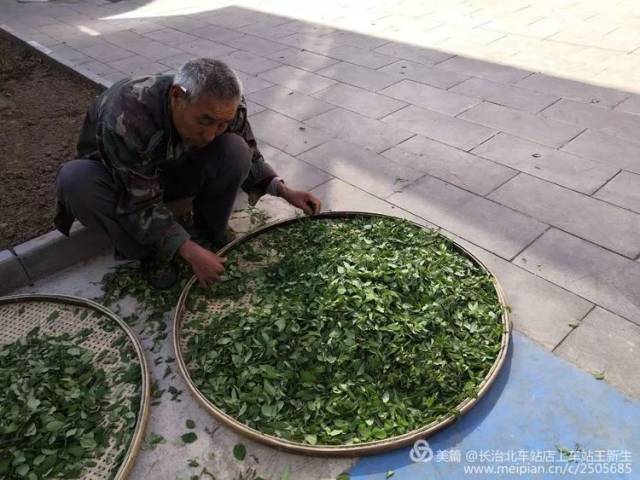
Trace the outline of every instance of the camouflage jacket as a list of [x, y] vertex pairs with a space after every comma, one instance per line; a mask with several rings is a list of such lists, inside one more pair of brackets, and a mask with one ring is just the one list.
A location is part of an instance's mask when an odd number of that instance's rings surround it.
[[[169, 111], [168, 94], [173, 78], [169, 75], [120, 80], [99, 96], [86, 114], [77, 147], [77, 157], [100, 160], [112, 173], [117, 182], [123, 187], [117, 203], [116, 213], [122, 225], [140, 244], [153, 246], [159, 257], [167, 259], [173, 258], [178, 248], [189, 236], [182, 226], [177, 222], [162, 201], [163, 195], [159, 172], [165, 166], [175, 167], [186, 159], [185, 148], [174, 129]], [[243, 97], [236, 116], [226, 131], [242, 135], [252, 151], [252, 163], [249, 175], [242, 187], [254, 201], [265, 193], [267, 184], [276, 175], [273, 169], [267, 164], [259, 151], [247, 117], [246, 104]]]

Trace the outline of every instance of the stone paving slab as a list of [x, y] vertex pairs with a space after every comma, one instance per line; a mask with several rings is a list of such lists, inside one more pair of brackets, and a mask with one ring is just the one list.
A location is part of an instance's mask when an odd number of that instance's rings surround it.
[[292, 48], [287, 48], [268, 56], [268, 58], [302, 69], [313, 72], [324, 68], [339, 62], [338, 60], [311, 52]]
[[329, 111], [309, 119], [305, 123], [331, 133], [344, 140], [370, 149], [378, 153], [388, 149], [415, 135], [408, 131], [380, 121], [374, 120], [342, 108], [337, 107]]
[[299, 158], [357, 187], [373, 194], [381, 198], [386, 198], [422, 176], [422, 172], [413, 168], [392, 162], [370, 150], [365, 149], [360, 146], [337, 139], [333, 139], [319, 146], [300, 155]]
[[531, 216], [539, 220], [614, 251], [633, 259], [640, 254], [640, 215], [525, 174], [519, 174], [494, 192], [489, 196], [492, 200]]
[[453, 233], [506, 259], [511, 259], [531, 243], [547, 229], [546, 225], [522, 214], [480, 197], [430, 176], [425, 177], [388, 198], [389, 202], [399, 206]]
[[586, 194], [592, 194], [617, 174], [619, 170], [615, 167], [610, 167], [578, 156], [572, 155], [504, 133], [501, 133], [472, 150], [472, 153], [537, 177]]
[[529, 272], [459, 237], [452, 235], [452, 239], [470, 251], [488, 267], [498, 280], [505, 292], [508, 305], [511, 309], [510, 317], [513, 323], [514, 329], [523, 333], [549, 350], [556, 348], [587, 314], [594, 308], [593, 304], [568, 291]]
[[640, 368], [640, 327], [622, 318], [597, 306], [563, 342], [555, 351], [559, 356], [568, 360], [595, 374], [604, 374], [607, 381], [626, 394], [637, 397], [640, 393], [640, 375], [636, 375]]
[[315, 97], [337, 106], [351, 110], [371, 118], [377, 119], [396, 111], [407, 105], [406, 103], [362, 89], [344, 84], [340, 83], [314, 95]]
[[622, 171], [594, 195], [597, 198], [622, 207], [640, 213], [640, 175], [629, 172]]
[[614, 111], [592, 104], [585, 104], [568, 100], [561, 100], [542, 112], [544, 117], [575, 125], [580, 127], [596, 129], [608, 134], [620, 137], [627, 140], [634, 141], [638, 140], [638, 132], [640, 128], [640, 116]]
[[495, 135], [496, 131], [488, 127], [445, 115], [415, 106], [411, 105], [383, 118], [382, 121], [405, 129], [463, 150], [470, 150]]
[[403, 80], [389, 87], [379, 91], [379, 93], [434, 111], [448, 115], [455, 116], [478, 104], [480, 99], [457, 94], [410, 80]]
[[410, 166], [464, 189], [483, 196], [489, 193], [518, 173], [516, 170], [488, 161], [466, 152], [417, 135], [382, 154], [395, 162]]
[[270, 110], [266, 110], [251, 117], [252, 130], [256, 132], [257, 137], [264, 140], [268, 143], [292, 155], [297, 155], [329, 140], [333, 136], [316, 128], [309, 127], [292, 119]]
[[569, 234], [552, 228], [517, 257], [513, 262], [549, 281], [567, 289], [600, 306], [640, 325], [640, 264]]
[[507, 107], [531, 113], [536, 113], [542, 110], [558, 100], [557, 96], [540, 93], [514, 86], [495, 82], [480, 78], [472, 78], [460, 83], [449, 89], [449, 91], [472, 97], [478, 98]]
[[284, 65], [260, 74], [259, 77], [287, 88], [309, 95], [316, 93], [329, 87], [337, 83], [336, 82], [321, 76], [308, 72], [304, 70], [287, 65]]
[[487, 102], [483, 102], [461, 114], [459, 118], [480, 124], [530, 140], [553, 147], [559, 147], [565, 144], [582, 132], [584, 128], [533, 115], [509, 108]]
[[622, 139], [602, 132], [588, 129], [563, 147], [562, 150], [596, 161], [604, 166], [611, 166], [631, 171], [636, 173], [640, 173], [640, 143], [628, 141]]
[[276, 85], [258, 91], [248, 95], [248, 99], [258, 104], [283, 114], [296, 120], [302, 121], [334, 108], [331, 104], [319, 100], [286, 88]]
[[428, 66], [418, 63], [405, 60], [400, 60], [377, 70], [383, 72], [398, 75], [404, 78], [430, 85], [437, 88], [446, 90], [470, 78], [470, 77], [464, 74], [449, 71]]
[[317, 71], [318, 74], [357, 87], [373, 91], [380, 90], [401, 80], [402, 79], [395, 75], [375, 70], [345, 62], [340, 62]]

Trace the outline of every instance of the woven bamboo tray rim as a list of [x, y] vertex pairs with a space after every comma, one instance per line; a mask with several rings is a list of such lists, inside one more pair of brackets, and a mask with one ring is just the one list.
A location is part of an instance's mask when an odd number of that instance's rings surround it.
[[[130, 345], [136, 353], [137, 361], [140, 366], [141, 380], [139, 387], [140, 404], [138, 409], [135, 428], [124, 457], [120, 463], [114, 480], [125, 480], [133, 467], [137, 455], [142, 444], [149, 415], [150, 389], [150, 376], [146, 359], [140, 342], [129, 326], [114, 313], [102, 305], [91, 300], [75, 296], [56, 294], [20, 294], [0, 297], [0, 307], [11, 304], [25, 304], [31, 302], [47, 302], [57, 304], [84, 308], [99, 312], [102, 316], [110, 319], [126, 334]], [[86, 472], [85, 477], [91, 474]]]
[[[190, 377], [181, 346], [181, 336], [186, 302], [190, 289], [198, 279], [194, 276], [187, 282], [180, 295], [174, 315], [173, 340], [178, 367], [190, 391], [201, 405], [222, 424], [246, 437], [266, 445], [290, 452], [312, 456], [343, 457], [369, 455], [385, 452], [413, 444], [416, 440], [430, 436], [447, 426], [466, 413], [484, 396], [494, 382], [505, 362], [508, 351], [511, 333], [511, 324], [504, 291], [493, 272], [479, 259], [465, 248], [446, 236], [460, 252], [482, 268], [491, 276], [499, 301], [503, 308], [502, 322], [503, 328], [499, 351], [495, 361], [482, 382], [478, 386], [478, 393], [476, 397], [469, 397], [458, 404], [455, 408], [459, 413], [450, 415], [407, 433], [386, 439], [349, 445], [309, 445], [291, 441], [272, 435], [263, 433], [240, 422], [217, 407], [201, 393]], [[379, 218], [386, 218], [406, 221], [420, 228], [429, 228], [414, 222], [394, 216], [376, 213], [355, 211], [336, 211], [321, 213], [310, 218], [314, 220], [335, 220], [360, 217]], [[300, 218], [293, 218], [267, 224], [235, 240], [220, 250], [218, 254], [223, 256], [230, 251], [266, 232], [298, 222]], [[434, 232], [440, 229], [433, 228]]]

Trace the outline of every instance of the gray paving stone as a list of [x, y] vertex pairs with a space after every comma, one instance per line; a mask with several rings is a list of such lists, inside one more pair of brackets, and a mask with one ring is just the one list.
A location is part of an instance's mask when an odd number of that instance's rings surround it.
[[167, 70], [167, 66], [157, 62], [154, 62], [139, 55], [135, 56], [113, 62], [108, 62], [109, 66], [130, 76], [141, 75], [149, 75], [163, 72]]
[[507, 305], [511, 308], [510, 318], [513, 323], [514, 329], [523, 333], [549, 350], [554, 349], [573, 328], [570, 324], [575, 324], [585, 316], [594, 305], [576, 295], [553, 284], [458, 237], [452, 236], [455, 241], [467, 249], [486, 265], [494, 275], [505, 292]]
[[254, 75], [246, 74], [243, 72], [237, 71], [236, 73], [240, 79], [242, 83], [243, 89], [243, 93], [246, 95], [272, 86], [273, 84], [265, 80]]
[[371, 50], [388, 43], [388, 40], [369, 35], [343, 30], [337, 30], [323, 35], [322, 38], [327, 39], [334, 45], [348, 45]]
[[195, 15], [173, 15], [164, 17], [154, 19], [154, 22], [183, 32], [189, 33], [193, 30], [207, 26], [207, 22]]
[[625, 139], [637, 142], [640, 129], [640, 116], [617, 111], [610, 110], [603, 107], [567, 100], [561, 100], [542, 112], [543, 116], [568, 123], [600, 130], [608, 134], [618, 136]]
[[581, 239], [564, 232], [552, 228], [513, 261], [526, 269], [591, 301], [640, 325], [640, 264]]
[[157, 62], [176, 70], [185, 63], [193, 59], [195, 55], [188, 53], [183, 53], [170, 57], [161, 59]]
[[114, 75], [121, 78], [125, 75], [123, 73], [99, 61], [82, 64], [82, 68], [85, 69], [102, 78]]
[[143, 34], [146, 37], [164, 44], [174, 46], [197, 40], [197, 36], [191, 35], [172, 28], [162, 28], [162, 29], [150, 31]]
[[604, 373], [604, 381], [613, 385], [626, 394], [635, 398], [640, 398], [640, 375], [636, 375], [640, 368], [640, 327], [616, 315], [598, 307], [592, 311], [555, 351], [557, 355], [570, 361], [582, 368], [593, 373]]
[[274, 85], [274, 86], [249, 94], [247, 98], [259, 104], [298, 120], [302, 121], [332, 109], [332, 105], [327, 103], [289, 89]]
[[73, 225], [69, 238], [54, 230], [15, 247], [15, 252], [20, 258], [31, 280], [35, 281], [68, 266], [89, 258], [109, 248], [110, 243], [107, 237], [101, 232], [83, 227], [77, 222]]
[[217, 58], [233, 68], [249, 74], [255, 75], [262, 72], [278, 67], [281, 64], [248, 52], [241, 51], [237, 51], [230, 54]]
[[459, 115], [461, 118], [500, 130], [535, 142], [554, 147], [560, 147], [579, 134], [583, 128], [519, 111], [490, 103], [484, 102]]
[[259, 148], [265, 159], [285, 181], [290, 187], [308, 191], [324, 183], [332, 178], [329, 174], [274, 147], [265, 143], [260, 143]]
[[640, 214], [640, 175], [624, 171], [622, 171], [594, 195], [595, 197], [634, 211]]
[[452, 54], [434, 49], [426, 48], [410, 45], [403, 43], [391, 42], [375, 49], [374, 51], [383, 54], [427, 65], [433, 65], [448, 59], [454, 55]]
[[94, 58], [66, 45], [63, 44], [52, 47], [50, 55], [54, 57], [58, 56], [64, 59], [72, 65], [80, 65], [84, 63], [88, 63], [94, 61]]
[[180, 49], [191, 54], [195, 57], [220, 57], [228, 54], [234, 51], [234, 48], [207, 39], [199, 38], [199, 39], [179, 45]]
[[616, 106], [614, 110], [640, 115], [640, 95], [632, 95], [626, 100]]
[[469, 97], [461, 95], [410, 80], [404, 80], [391, 86], [379, 91], [379, 93], [422, 107], [448, 115], [455, 116], [475, 105], [479, 103], [479, 99]]
[[339, 62], [337, 60], [329, 57], [304, 50], [301, 50], [293, 48], [286, 49], [268, 56], [268, 58], [302, 69], [312, 72], [316, 71]]
[[295, 33], [291, 30], [280, 25], [275, 26], [260, 22], [237, 28], [238, 31], [253, 35], [270, 40], [277, 40]]
[[412, 80], [445, 90], [470, 78], [462, 73], [453, 72], [437, 68], [406, 60], [400, 60], [377, 70], [379, 71], [400, 76], [400, 77]]
[[540, 92], [558, 96], [569, 99], [587, 103], [594, 101], [603, 106], [614, 106], [626, 98], [628, 94], [612, 89], [600, 87], [577, 81], [550, 76], [540, 73], [535, 74], [523, 79], [517, 83], [518, 86]]
[[30, 282], [18, 258], [12, 254], [9, 250], [2, 250], [0, 253], [0, 295], [8, 293], [18, 288], [28, 285]]
[[397, 58], [385, 55], [351, 45], [337, 45], [326, 51], [326, 54], [331, 57], [368, 68], [375, 69], [388, 65], [397, 61]]
[[218, 42], [225, 42], [237, 38], [242, 37], [244, 33], [217, 25], [209, 25], [193, 30], [189, 33], [195, 36]]
[[290, 89], [306, 94], [310, 95], [325, 89], [337, 83], [336, 82], [316, 74], [287, 65], [283, 65], [274, 69], [260, 74], [259, 77], [263, 78], [269, 81]]
[[618, 172], [618, 167], [608, 167], [593, 161], [503, 133], [499, 134], [474, 149], [472, 153], [535, 176], [586, 194], [592, 194]]
[[79, 48], [78, 50], [91, 57], [102, 62], [107, 62], [119, 60], [136, 55], [131, 51], [127, 50], [106, 42], [102, 42], [83, 48]]
[[636, 173], [640, 173], [640, 144], [624, 140], [620, 138], [597, 131], [588, 129], [563, 147], [562, 150], [591, 159], [603, 165], [625, 169]]
[[251, 116], [266, 110], [266, 108], [262, 106], [250, 101], [246, 101], [247, 107], [248, 116], [251, 117]]
[[349, 184], [337, 178], [334, 178], [329, 181], [313, 189], [312, 192], [322, 201], [323, 211], [352, 211], [376, 213], [393, 216], [406, 219], [425, 226], [429, 226], [428, 222], [402, 209]]
[[329, 38], [325, 38], [322, 34], [314, 33], [295, 33], [289, 36], [280, 38], [278, 42], [300, 50], [305, 50], [324, 55], [338, 44], [336, 43]]
[[543, 232], [547, 226], [529, 217], [430, 176], [427, 176], [388, 198], [389, 202], [397, 205], [449, 231], [506, 259], [511, 259]]
[[318, 129], [308, 126], [277, 113], [270, 110], [269, 109], [252, 116], [251, 120], [252, 130], [256, 136], [273, 146], [292, 155], [296, 155], [323, 143], [330, 139], [331, 135]]
[[465, 150], [469, 150], [496, 134], [495, 130], [474, 123], [410, 105], [383, 118], [382, 121], [447, 144]]
[[226, 41], [227, 44], [235, 48], [253, 53], [257, 55], [268, 55], [283, 50], [287, 46], [262, 38], [248, 34], [241, 37], [239, 37]]
[[492, 191], [519, 172], [478, 157], [463, 151], [418, 135], [385, 152], [384, 156], [394, 161], [417, 169], [469, 191], [483, 196]]
[[344, 62], [340, 62], [320, 70], [316, 73], [358, 87], [373, 91], [379, 90], [399, 81], [401, 79], [393, 75]]
[[371, 119], [341, 108], [336, 108], [305, 121], [306, 124], [316, 127], [331, 133], [342, 139], [368, 148], [376, 152], [381, 152], [414, 135], [410, 132], [376, 120]]
[[323, 170], [340, 179], [382, 198], [387, 197], [423, 175], [420, 171], [391, 162], [371, 150], [338, 139], [334, 139], [302, 154], [299, 158]]
[[531, 74], [530, 72], [512, 67], [491, 62], [484, 61], [458, 56], [437, 64], [437, 68], [441, 68], [447, 70], [484, 78], [502, 83], [514, 83]]
[[527, 214], [539, 220], [634, 259], [640, 252], [640, 215], [631, 212], [525, 174], [520, 174], [491, 194], [489, 198], [504, 205]]
[[333, 104], [356, 112], [371, 118], [379, 118], [389, 114], [406, 106], [406, 102], [401, 102], [397, 100], [348, 85], [342, 84], [337, 84], [314, 95], [315, 97]]
[[504, 106], [531, 113], [535, 113], [543, 109], [558, 100], [558, 97], [521, 88], [511, 85], [503, 84], [480, 78], [472, 78], [452, 87], [449, 91], [472, 97], [480, 98]]

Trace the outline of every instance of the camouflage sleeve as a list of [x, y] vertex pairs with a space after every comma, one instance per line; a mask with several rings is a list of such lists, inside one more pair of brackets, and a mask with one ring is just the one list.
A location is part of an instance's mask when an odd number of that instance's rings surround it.
[[116, 214], [123, 228], [135, 238], [140, 244], [152, 247], [160, 258], [167, 260], [172, 259], [181, 245], [190, 237], [185, 230], [173, 217], [172, 213], [162, 202], [163, 192], [158, 172], [151, 166], [146, 166], [134, 145], [129, 145], [127, 140], [109, 128], [103, 127], [100, 132], [98, 142], [101, 155], [108, 165], [123, 188], [116, 205]]
[[253, 205], [257, 202], [259, 198], [265, 194], [270, 180], [277, 176], [275, 171], [265, 160], [259, 149], [250, 124], [248, 119], [246, 103], [243, 96], [234, 121], [230, 125], [228, 131], [242, 136], [248, 145], [252, 153], [252, 162], [249, 174], [241, 188], [249, 195], [249, 202]]

